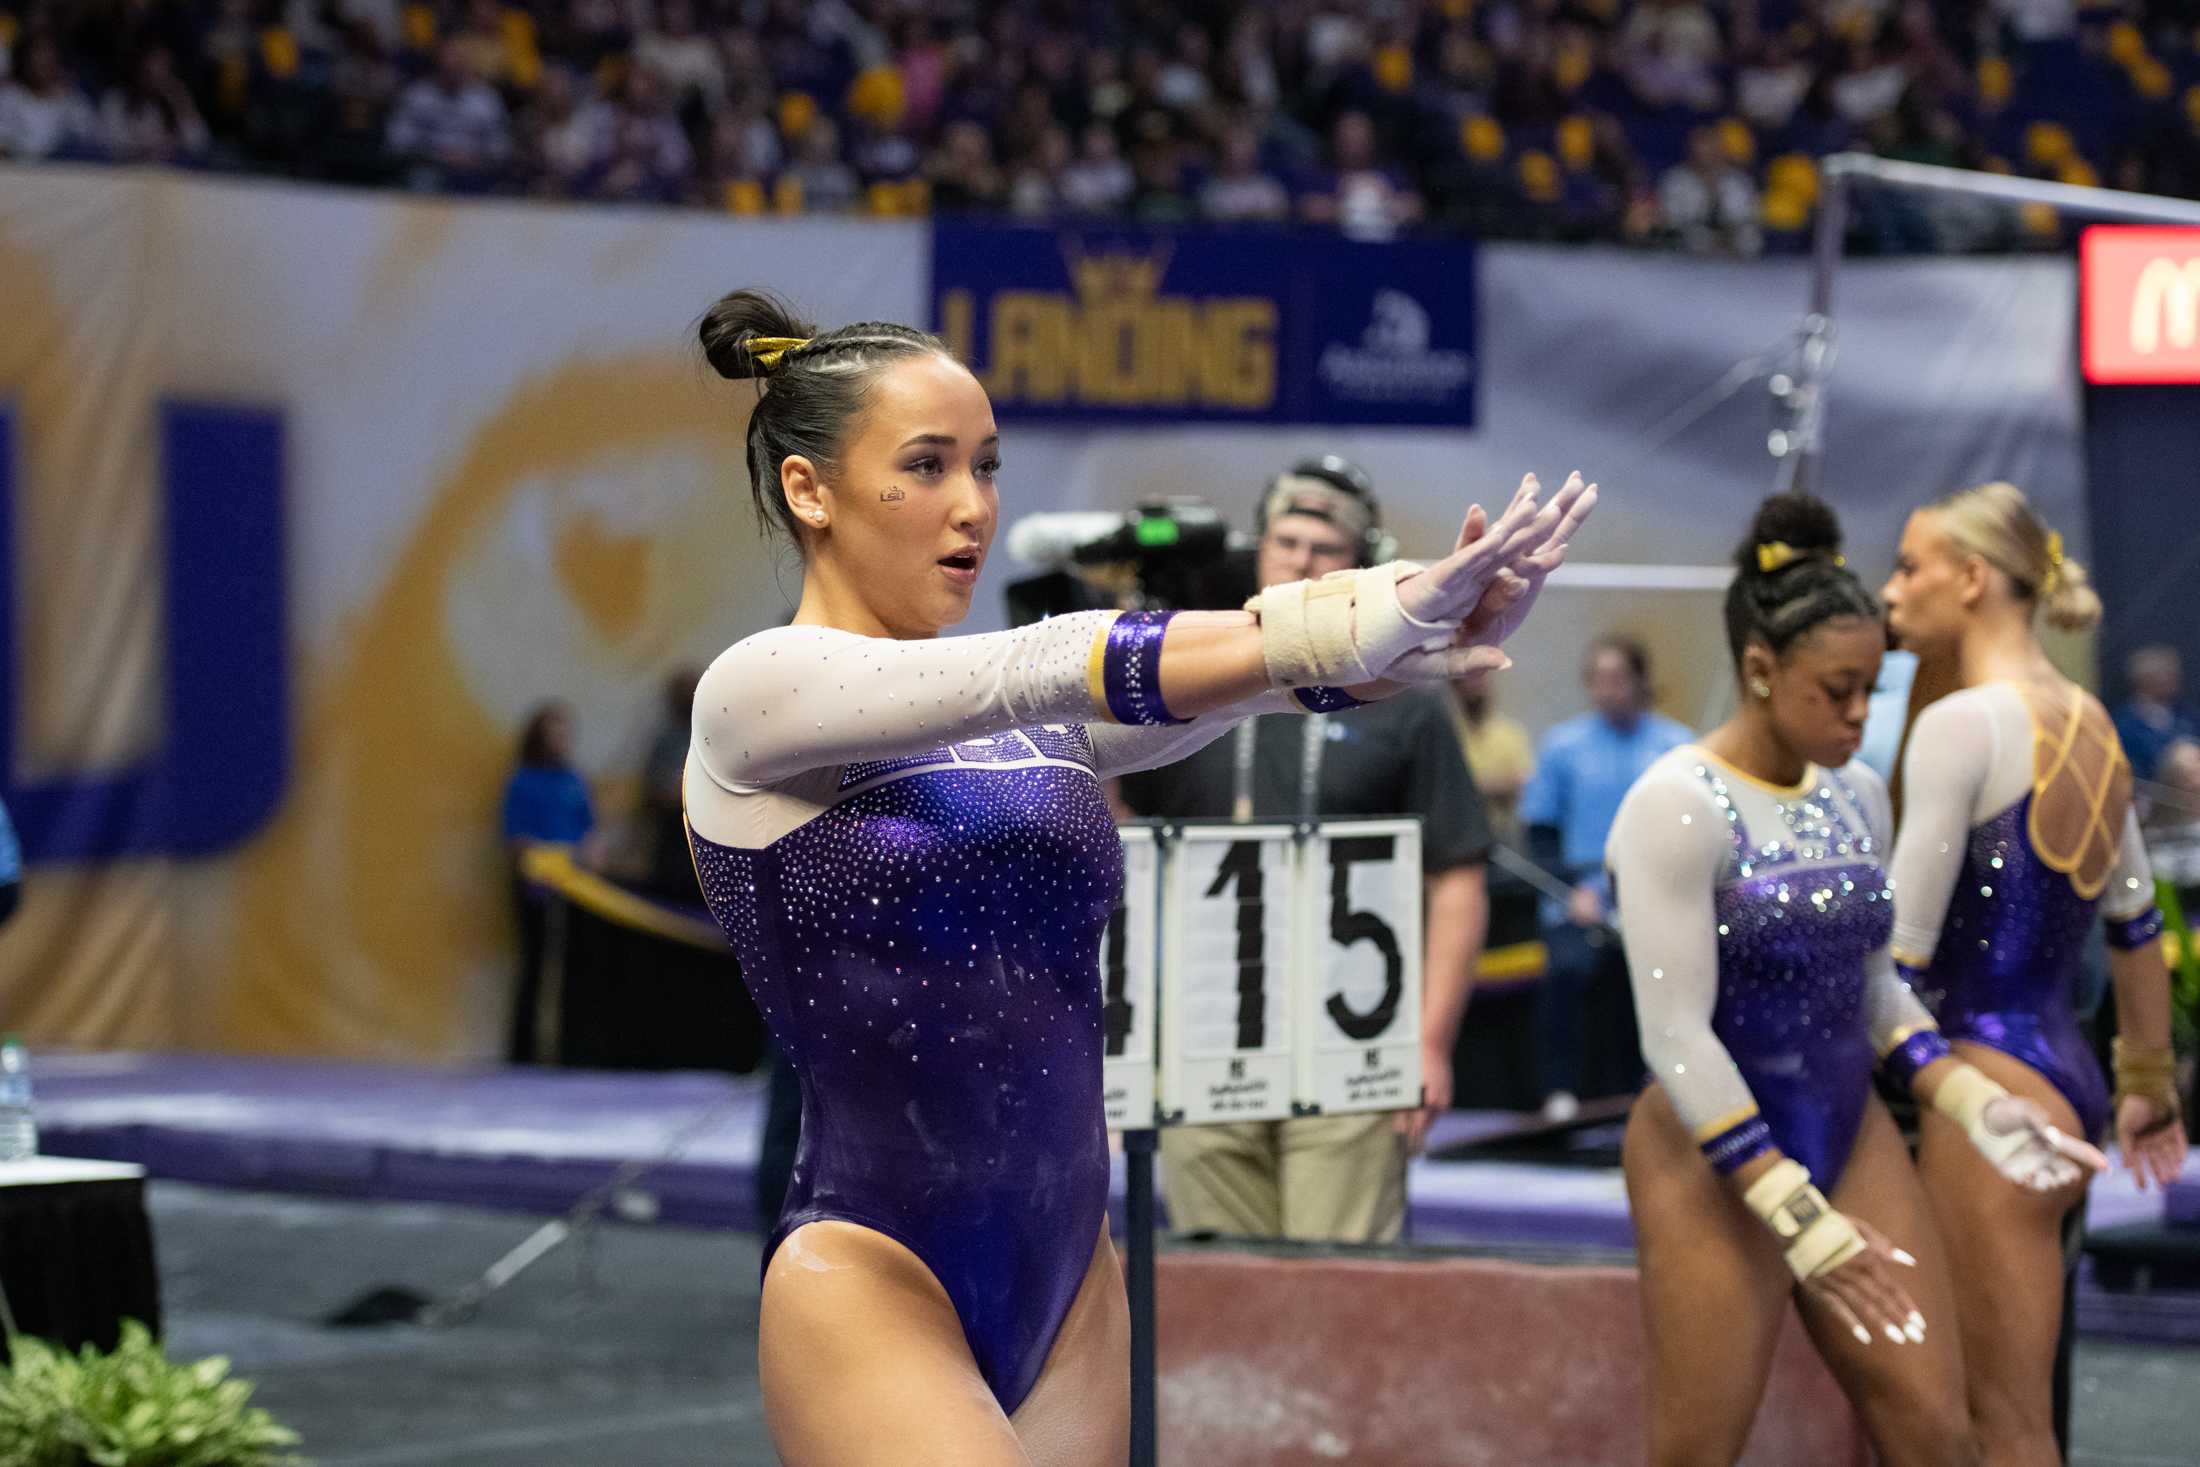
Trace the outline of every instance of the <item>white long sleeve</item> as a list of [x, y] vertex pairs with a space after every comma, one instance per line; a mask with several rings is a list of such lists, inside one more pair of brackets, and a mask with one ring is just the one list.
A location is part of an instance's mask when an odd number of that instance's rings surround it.
[[1096, 647], [1103, 647], [1116, 613], [1088, 611], [1001, 633], [901, 641], [812, 626], [788, 626], [748, 637], [718, 657], [697, 687], [694, 750], [710, 776], [729, 790], [760, 787], [820, 767], [904, 757], [1030, 725], [1087, 723], [1109, 716], [1091, 676]]
[[[1904, 761], [1905, 817], [1889, 868], [1896, 893], [1894, 957], [1914, 969], [1930, 964], [1950, 905], [1972, 826], [1981, 818], [1982, 787], [1999, 760], [2001, 736], [1993, 710], [1969, 690], [1940, 699], [1919, 714], [1911, 733]], [[2023, 754], [2029, 764], [2029, 744]]]
[[1711, 1027], [1720, 989], [1715, 894], [1730, 850], [1728, 825], [1702, 783], [1670, 754], [1645, 773], [1624, 799], [1607, 842], [1607, 862], [1613, 874], [1646, 1064], [1699, 1142], [1758, 1107], [1736, 1063]]

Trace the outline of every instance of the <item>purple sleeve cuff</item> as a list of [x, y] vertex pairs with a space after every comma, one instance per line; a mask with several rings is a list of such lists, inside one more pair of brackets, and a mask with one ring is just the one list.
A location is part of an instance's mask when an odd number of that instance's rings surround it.
[[1330, 713], [1365, 706], [1364, 702], [1343, 689], [1331, 687], [1305, 687], [1294, 690], [1292, 695], [1310, 713]]
[[1773, 1148], [1773, 1140], [1769, 1127], [1760, 1114], [1754, 1114], [1727, 1130], [1701, 1144], [1701, 1150], [1716, 1172], [1722, 1176], [1730, 1174], [1756, 1157]]
[[1922, 1029], [1908, 1036], [1883, 1058], [1882, 1065], [1892, 1082], [1905, 1092], [1911, 1088], [1918, 1073], [1928, 1065], [1951, 1054], [1950, 1046], [1938, 1029]]
[[2164, 920], [2158, 908], [2151, 904], [2146, 910], [2130, 918], [2104, 920], [2106, 942], [2113, 948], [2127, 951], [2142, 947], [2158, 938], [2164, 930]]
[[1151, 726], [1180, 724], [1189, 721], [1171, 715], [1163, 702], [1160, 688], [1159, 665], [1166, 627], [1174, 611], [1146, 611], [1120, 614], [1109, 628], [1103, 657], [1102, 678], [1106, 702], [1111, 716], [1118, 724]]

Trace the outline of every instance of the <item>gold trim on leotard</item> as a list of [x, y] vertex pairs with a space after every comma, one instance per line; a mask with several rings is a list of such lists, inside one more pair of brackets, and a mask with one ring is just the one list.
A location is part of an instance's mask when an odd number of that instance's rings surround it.
[[[2037, 857], [2050, 869], [2066, 876], [2081, 899], [2092, 900], [2101, 895], [2117, 862], [2120, 828], [2130, 803], [2130, 763], [2105, 716], [2090, 719], [2091, 701], [2082, 691], [2072, 687], [2064, 709], [2043, 709], [2039, 689], [2012, 683], [2023, 699], [2033, 731], [2032, 804], [2027, 816], [2027, 836]], [[2073, 844], [2062, 848], [2049, 841], [2042, 810], [2050, 798], [2066, 792], [2058, 782], [2068, 769], [2071, 779], [2084, 781], [2087, 775], [2073, 760], [2083, 742], [2106, 753], [2098, 778], [2077, 790], [2085, 812]]]
[[1700, 744], [1690, 744], [1691, 748], [1719, 767], [1724, 772], [1766, 791], [1784, 798], [1793, 798], [1807, 793], [1820, 779], [1822, 772], [1816, 765], [1807, 762], [1803, 777], [1799, 782], [1791, 786], [1783, 786], [1749, 773]]

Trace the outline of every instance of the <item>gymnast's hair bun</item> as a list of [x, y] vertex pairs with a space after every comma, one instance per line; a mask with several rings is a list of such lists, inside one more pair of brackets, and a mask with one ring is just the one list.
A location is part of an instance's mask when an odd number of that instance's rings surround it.
[[817, 335], [815, 326], [799, 319], [785, 302], [762, 290], [740, 289], [725, 295], [704, 314], [698, 329], [702, 348], [713, 369], [729, 381], [771, 376], [777, 369], [777, 358], [770, 366], [756, 359], [750, 344], [760, 339], [804, 339]]
[[[1811, 556], [1830, 560], [1838, 555], [1843, 540], [1839, 521], [1830, 507], [1815, 497], [1798, 491], [1770, 496], [1759, 507], [1747, 538], [1736, 550], [1735, 564], [1744, 576], [1772, 575]], [[1786, 547], [1788, 554], [1766, 553], [1768, 547]]]

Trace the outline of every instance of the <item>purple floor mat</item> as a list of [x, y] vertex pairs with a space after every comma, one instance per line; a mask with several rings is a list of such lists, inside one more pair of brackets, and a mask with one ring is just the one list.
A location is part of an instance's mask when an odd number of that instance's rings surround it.
[[[542, 1213], [560, 1212], [627, 1162], [656, 1156], [681, 1140], [681, 1154], [638, 1184], [659, 1221], [742, 1228], [754, 1226], [754, 1175], [765, 1094], [761, 1078], [697, 1073], [588, 1072], [502, 1067], [461, 1070], [238, 1057], [41, 1053], [35, 1066], [42, 1148], [48, 1154], [138, 1162], [156, 1177], [233, 1187], [374, 1199], [448, 1202]], [[1479, 1160], [1419, 1162], [1410, 1171], [1409, 1234], [1415, 1240], [1630, 1248], [1632, 1241], [1621, 1180], [1616, 1170]], [[2079, 1301], [2087, 1332], [2179, 1339], [2200, 1337], [2200, 1316], [2190, 1302], [2158, 1296], [2116, 1296], [2087, 1286]], [[2120, 1170], [2095, 1184], [2089, 1213], [2096, 1228], [2163, 1217], [2161, 1193], [2138, 1193]], [[1488, 1134], [1517, 1121], [1508, 1116], [1456, 1112], [1438, 1123], [1435, 1146]], [[2185, 1209], [2200, 1192], [2200, 1157], [2178, 1192]], [[1120, 1228], [1123, 1167], [1117, 1158], [1114, 1211]]]

